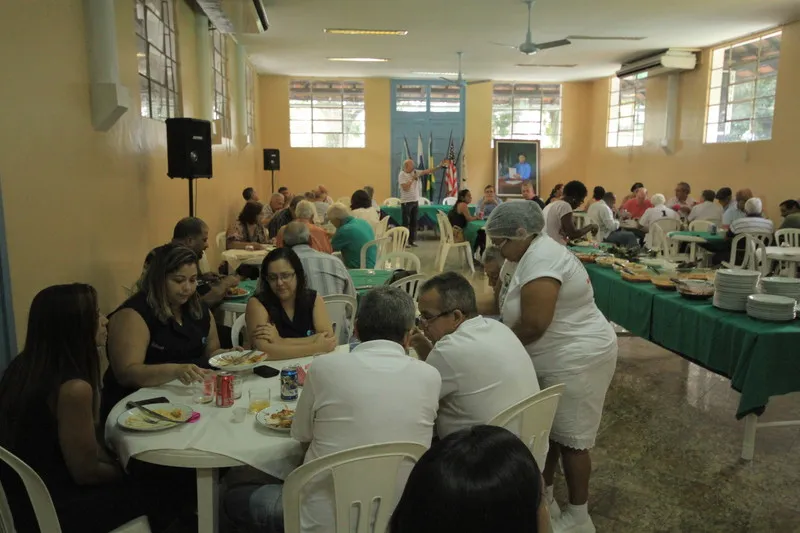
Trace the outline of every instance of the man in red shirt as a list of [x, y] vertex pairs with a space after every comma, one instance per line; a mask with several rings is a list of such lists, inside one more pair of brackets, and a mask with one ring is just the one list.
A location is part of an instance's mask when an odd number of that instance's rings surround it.
[[647, 197], [647, 189], [641, 187], [636, 192], [635, 198], [629, 200], [622, 205], [622, 210], [627, 211], [631, 218], [639, 220], [647, 209], [653, 207], [653, 205]]

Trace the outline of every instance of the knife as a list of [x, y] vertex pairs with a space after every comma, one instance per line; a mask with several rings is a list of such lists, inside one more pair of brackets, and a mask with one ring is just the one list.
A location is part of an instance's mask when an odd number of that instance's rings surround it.
[[130, 408], [136, 408], [142, 411], [148, 415], [159, 420], [176, 423], [179, 424], [188, 423], [188, 419], [186, 420], [176, 420], [162, 415], [146, 407], [139, 402], [135, 401], [129, 401], [126, 405]]

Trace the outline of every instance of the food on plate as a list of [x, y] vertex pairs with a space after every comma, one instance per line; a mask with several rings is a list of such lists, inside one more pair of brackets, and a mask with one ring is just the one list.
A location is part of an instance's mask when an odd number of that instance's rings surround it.
[[683, 296], [692, 299], [705, 299], [714, 295], [715, 289], [713, 283], [708, 281], [694, 280], [682, 280], [681, 283], [677, 284], [677, 291]]
[[675, 283], [668, 279], [663, 278], [659, 278], [654, 277], [651, 280], [653, 284], [659, 289], [664, 290], [675, 290], [676, 288]]
[[261, 362], [267, 355], [263, 352], [254, 352], [244, 357], [242, 356], [245, 354], [237, 354], [235, 353], [221, 357], [213, 364], [218, 367], [234, 366], [255, 364]]
[[[147, 413], [135, 410], [135, 414], [132, 414], [123, 420], [122, 424], [126, 427], [135, 429], [153, 427], [167, 422], [150, 415]], [[154, 413], [178, 422], [185, 419], [183, 410], [179, 408], [169, 409], [156, 409], [151, 409]]]
[[651, 282], [651, 276], [647, 274], [643, 273], [639, 273], [631, 274], [623, 271], [621, 274], [622, 279], [626, 281], [633, 282]]
[[234, 288], [229, 288], [227, 291], [227, 296], [234, 297], [239, 297], [244, 296], [248, 294], [248, 292], [246, 289], [239, 287], [232, 287]]
[[595, 263], [603, 267], [608, 268], [612, 268], [615, 263], [619, 260], [610, 256], [605, 256], [603, 257], [598, 257], [595, 259]]
[[281, 410], [274, 413], [270, 414], [268, 424], [281, 428], [291, 428], [295, 412], [293, 409], [285, 408]]
[[581, 262], [586, 263], [594, 263], [596, 259], [596, 255], [592, 254], [579, 253], [575, 253], [576, 256]]

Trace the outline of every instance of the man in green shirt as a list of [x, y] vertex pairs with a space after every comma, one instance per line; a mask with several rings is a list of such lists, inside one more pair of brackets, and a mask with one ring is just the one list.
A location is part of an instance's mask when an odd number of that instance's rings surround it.
[[780, 204], [781, 215], [784, 219], [779, 229], [788, 229], [786, 228], [800, 229], [800, 203], [796, 200], [786, 200]]
[[[361, 268], [361, 249], [366, 243], [375, 239], [375, 235], [371, 225], [365, 220], [352, 217], [348, 208], [343, 204], [336, 203], [330, 207], [327, 214], [329, 222], [337, 228], [331, 242], [333, 249], [341, 252], [344, 264], [348, 268]], [[377, 246], [373, 246], [368, 249], [366, 256], [366, 268], [374, 268], [376, 262]]]

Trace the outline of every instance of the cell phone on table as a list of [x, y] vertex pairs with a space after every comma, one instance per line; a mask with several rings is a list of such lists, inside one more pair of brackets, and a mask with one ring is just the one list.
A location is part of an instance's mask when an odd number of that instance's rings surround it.
[[253, 368], [253, 373], [263, 378], [271, 378], [276, 376], [280, 374], [279, 370], [269, 366], [264, 365]]
[[[169, 400], [165, 397], [157, 397], [143, 400], [136, 402], [142, 405], [146, 405], [162, 403], [169, 403]], [[128, 402], [126, 406], [130, 409], [135, 407], [137, 407], [130, 402]]]

